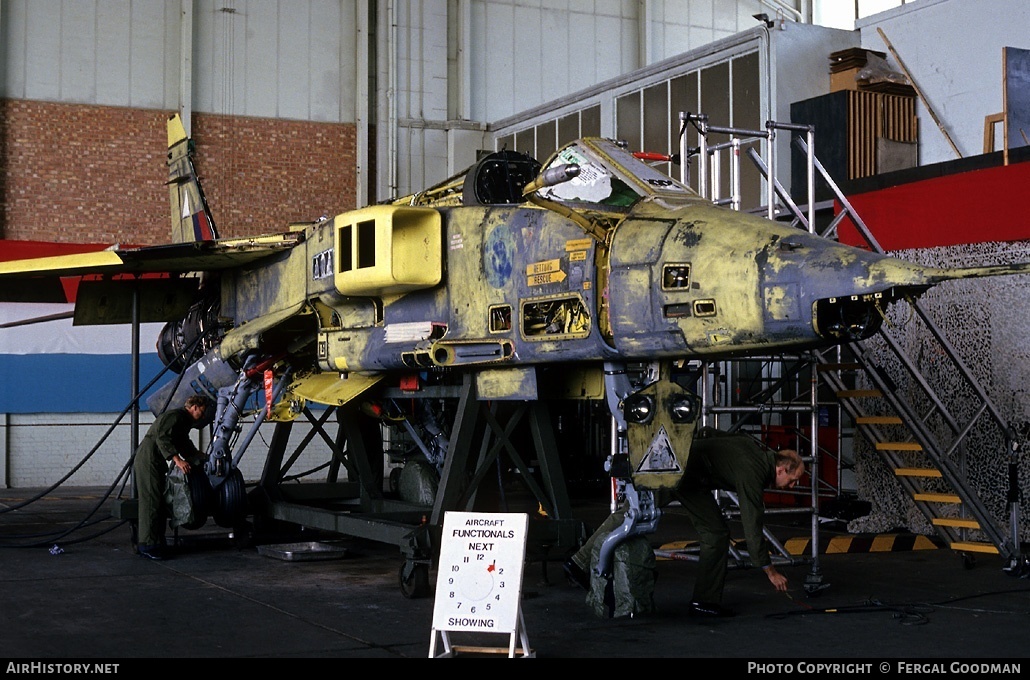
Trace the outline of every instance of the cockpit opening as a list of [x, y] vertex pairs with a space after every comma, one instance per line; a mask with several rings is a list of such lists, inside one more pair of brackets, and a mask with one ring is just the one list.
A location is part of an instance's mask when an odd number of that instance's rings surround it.
[[463, 204], [468, 205], [499, 205], [520, 203], [524, 201], [523, 188], [537, 176], [540, 170], [540, 163], [526, 154], [514, 151], [503, 150], [487, 155], [480, 160], [467, 172], [462, 190]]

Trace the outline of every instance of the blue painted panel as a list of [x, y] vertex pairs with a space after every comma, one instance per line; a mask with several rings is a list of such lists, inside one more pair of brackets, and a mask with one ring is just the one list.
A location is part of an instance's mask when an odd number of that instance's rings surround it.
[[[132, 361], [130, 355], [39, 354], [20, 355], [0, 355], [0, 413], [73, 413], [120, 412], [128, 406], [131, 398], [131, 381]], [[140, 356], [140, 388], [144, 387], [160, 373], [164, 368], [155, 352]], [[157, 382], [156, 387], [175, 378], [175, 374], [168, 372]], [[145, 397], [142, 408], [146, 410]]]

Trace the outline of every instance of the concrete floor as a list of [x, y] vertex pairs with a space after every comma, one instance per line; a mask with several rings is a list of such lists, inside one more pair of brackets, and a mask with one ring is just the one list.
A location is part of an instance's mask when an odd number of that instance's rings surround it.
[[[69, 489], [0, 516], [0, 657], [28, 661], [67, 659], [112, 662], [159, 658], [314, 658], [318, 657], [427, 658], [431, 644], [434, 598], [405, 599], [397, 582], [402, 559], [397, 547], [360, 539], [302, 535], [297, 538], [329, 539], [346, 554], [331, 560], [286, 560], [262, 555], [255, 546], [237, 547], [217, 525], [182, 534], [189, 539], [174, 559], [156, 563], [133, 555], [129, 526], [110, 519], [102, 506], [95, 525], [60, 539], [54, 534], [78, 523], [98, 503], [98, 489]], [[566, 583], [558, 561], [526, 563], [521, 598], [525, 637], [536, 658], [602, 658], [705, 657], [729, 659], [747, 673], [747, 662], [777, 660], [795, 665], [825, 661], [892, 665], [903, 659], [936, 661], [1013, 660], [1029, 657], [1030, 581], [1008, 574], [997, 556], [978, 556], [973, 562], [944, 549], [823, 555], [780, 568], [790, 578], [790, 593], [778, 595], [756, 569], [731, 570], [724, 603], [740, 612], [735, 618], [700, 621], [687, 615], [695, 565], [689, 561], [659, 560], [654, 613], [611, 620], [597, 616], [585, 601], [585, 592]], [[689, 523], [670, 506], [651, 542], [655, 548], [694, 538]], [[465, 638], [454, 632], [450, 642], [508, 649], [507, 634]], [[770, 527], [781, 541], [811, 534], [804, 520]], [[33, 496], [33, 490], [0, 490], [0, 511]], [[576, 504], [588, 524], [606, 516], [605, 503]]]

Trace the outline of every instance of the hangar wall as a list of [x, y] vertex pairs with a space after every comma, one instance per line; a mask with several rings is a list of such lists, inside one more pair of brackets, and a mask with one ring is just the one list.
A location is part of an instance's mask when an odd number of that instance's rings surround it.
[[[881, 29], [892, 44], [929, 104], [963, 157], [981, 154], [983, 146], [984, 117], [1003, 111], [1002, 47], [1030, 48], [1030, 39], [1025, 28], [1030, 22], [1030, 4], [1019, 0], [919, 0], [856, 22], [862, 47], [890, 53], [877, 29]], [[925, 102], [920, 102], [917, 111], [920, 132], [919, 165], [951, 160], [958, 157], [930, 114]], [[897, 60], [889, 55], [888, 62], [897, 67]]]
[[[593, 134], [626, 140], [630, 147], [665, 153], [679, 152], [680, 113], [705, 113], [711, 125], [764, 132], [766, 120], [790, 123], [790, 102], [827, 93], [829, 85], [828, 54], [859, 45], [857, 33], [804, 24], [786, 23], [778, 28], [754, 27], [567, 96], [498, 121], [491, 125], [496, 148], [514, 148], [543, 159], [563, 144], [581, 135]], [[764, 183], [752, 163], [741, 163], [743, 204], [749, 208], [761, 205], [765, 195]], [[776, 174], [785, 186], [790, 186], [790, 164], [781, 161]], [[776, 145], [782, 159], [789, 153], [790, 135], [783, 134]], [[697, 133], [688, 125], [687, 147], [697, 147]], [[728, 161], [722, 167], [723, 186], [730, 186], [730, 170]], [[679, 178], [680, 167], [667, 164], [660, 169]], [[708, 144], [724, 142], [728, 138], [713, 134]], [[688, 182], [697, 189], [696, 166]], [[764, 142], [757, 149], [767, 156]]]
[[[0, 53], [0, 98], [182, 112], [189, 131], [192, 113], [354, 125], [358, 205], [408, 193], [444, 178], [474, 161], [488, 122], [756, 25], [752, 15], [764, 8], [761, 1], [667, 0], [644, 3], [619, 0], [595, 3], [555, 0], [544, 3], [521, 0], [452, 0], [428, 3], [411, 0], [173, 0], [102, 0], [86, 3], [33, 3], [26, 0], [0, 0], [0, 25], [4, 46]], [[306, 151], [301, 143], [282, 145], [277, 152], [303, 165]], [[335, 201], [340, 210], [351, 207], [348, 195]], [[240, 168], [248, 168], [251, 160], [239, 153]]]
[[94, 2], [37, 3], [25, 0], [3, 0], [3, 97], [148, 109], [178, 110], [182, 106], [209, 113], [343, 123], [355, 121], [354, 38], [356, 3], [333, 0], [101, 0]]
[[[768, 1], [662, 0], [582, 3], [569, 0], [454, 0], [426, 3], [409, 0], [369, 0], [357, 3], [338, 0], [100, 0], [88, 3], [32, 3], [27, 0], [0, 0], [2, 41], [0, 94], [3, 98], [254, 117], [355, 125], [356, 188], [359, 205], [420, 189], [469, 164], [487, 141], [483, 132], [494, 122], [756, 27], [753, 13], [773, 13]], [[977, 151], [984, 117], [1001, 109], [1000, 47], [1026, 45], [1021, 31], [1030, 9], [1018, 0], [917, 0], [858, 22], [863, 47], [885, 49], [874, 28], [884, 27], [964, 154]], [[922, 163], [936, 162], [954, 157], [923, 107], [919, 107], [923, 133]], [[788, 102], [800, 98], [793, 93], [795, 72], [784, 68], [776, 87]], [[304, 161], [301, 145], [283, 145], [278, 153]], [[969, 35], [977, 35], [977, 50], [953, 50], [948, 46], [967, 44]], [[807, 8], [809, 2], [777, 4]], [[336, 202], [345, 209], [348, 196]]]
[[[58, 483], [74, 486], [107, 487], [114, 482], [131, 457], [131, 427], [127, 418], [116, 424], [112, 413], [86, 413], [64, 414], [33, 413], [29, 414], [0, 414], [0, 456], [7, 462], [0, 466], [0, 484], [7, 488], [45, 487]], [[307, 445], [292, 470], [305, 471], [321, 467], [331, 454], [327, 446], [316, 437]], [[240, 460], [239, 468], [248, 482], [260, 478], [264, 462], [260, 439]], [[307, 433], [308, 428], [298, 425], [290, 434], [290, 450], [295, 449]], [[151, 413], [143, 412], [140, 419], [141, 432], [145, 432], [154, 419]], [[197, 433], [193, 439], [203, 448], [209, 442]]]
[[[396, 69], [380, 62], [379, 96], [386, 103], [377, 110], [380, 128], [389, 130], [390, 108], [396, 106], [396, 140], [388, 132], [378, 137], [378, 158], [396, 158], [396, 166], [382, 168], [377, 177], [379, 198], [413, 192], [439, 181], [472, 164], [479, 149], [493, 148], [487, 130], [493, 122], [702, 45], [756, 26], [753, 14], [770, 9], [759, 0], [724, 2], [709, 0], [661, 0], [645, 2], [610, 1], [587, 3], [564, 0], [537, 1], [513, 0], [448, 0], [446, 13], [441, 12], [442, 3], [379, 2], [380, 11], [395, 16], [396, 31], [381, 27], [382, 62], [391, 59], [390, 44], [396, 40]], [[394, 103], [388, 95], [393, 87], [397, 95]]]
[[[166, 117], [170, 111], [9, 99], [0, 101], [0, 130], [4, 136], [0, 236], [7, 239], [78, 243], [161, 244], [169, 241], [171, 227], [166, 184]], [[199, 149], [197, 164], [221, 236], [240, 236], [281, 230], [291, 222], [309, 221], [355, 207], [355, 130], [353, 125], [245, 117], [231, 117], [198, 113], [193, 115], [193, 135]]]

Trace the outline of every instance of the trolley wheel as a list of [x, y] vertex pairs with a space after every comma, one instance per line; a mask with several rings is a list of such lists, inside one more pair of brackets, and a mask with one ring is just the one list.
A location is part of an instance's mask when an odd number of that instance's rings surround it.
[[396, 467], [390, 471], [388, 479], [388, 486], [390, 494], [397, 494], [400, 487], [400, 480], [402, 471], [402, 467]]
[[409, 599], [415, 599], [427, 597], [430, 593], [429, 580], [429, 566], [426, 564], [407, 561], [401, 565], [399, 573], [399, 584], [403, 595]]
[[1008, 566], [1004, 567], [1003, 571], [1010, 576], [1013, 577], [1026, 579], [1030, 574], [1030, 561], [1025, 555], [1021, 555], [1011, 560]]

